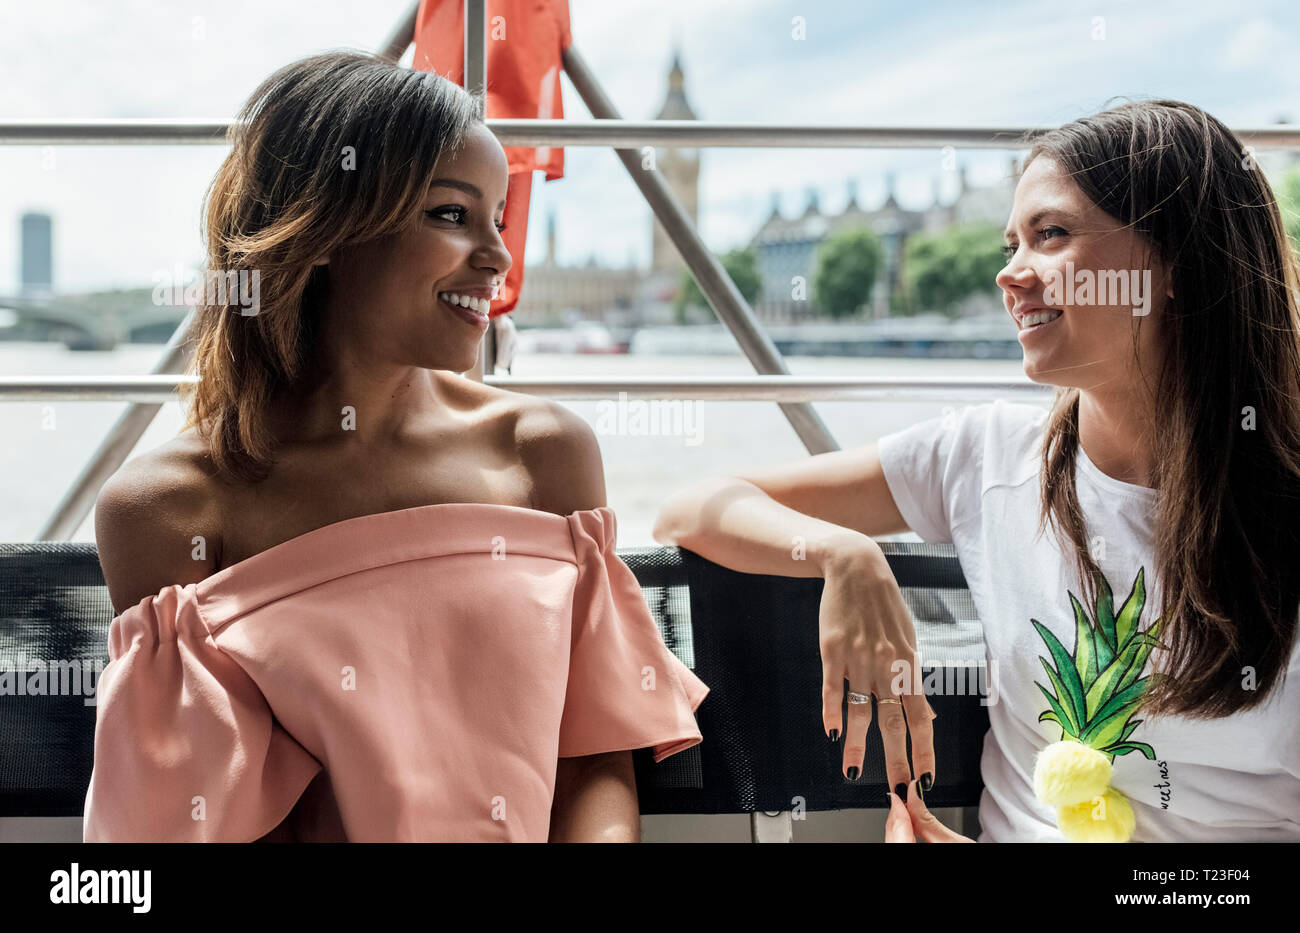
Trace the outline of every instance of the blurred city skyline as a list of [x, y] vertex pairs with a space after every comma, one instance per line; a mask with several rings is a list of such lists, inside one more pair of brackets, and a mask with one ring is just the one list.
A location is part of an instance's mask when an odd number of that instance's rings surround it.
[[[988, 10], [954, 2], [865, 7], [851, 2], [679, 2], [675, 0], [570, 0], [574, 41], [626, 119], [652, 119], [662, 103], [674, 46], [680, 46], [688, 99], [702, 121], [855, 125], [1051, 125], [1133, 98], [1172, 96], [1201, 106], [1232, 127], [1297, 120], [1300, 74], [1287, 64], [1300, 58], [1300, 12], [1285, 2], [1127, 4], [1114, 2], [1010, 3]], [[264, 4], [138, 1], [107, 4], [56, 2], [23, 9], [21, 26], [1, 36], [0, 119], [175, 117], [230, 119], [257, 83], [282, 64], [330, 47], [376, 49], [407, 9], [406, 0]], [[157, 270], [200, 261], [199, 211], [204, 190], [226, 152], [225, 147], [8, 147], [0, 148], [0, 294], [18, 290], [20, 215], [37, 211], [54, 217], [53, 265], [56, 291], [73, 292], [146, 285]], [[898, 203], [915, 211], [955, 196], [959, 179], [936, 150], [705, 149], [701, 157], [698, 216], [704, 241], [718, 253], [745, 245], [777, 203], [787, 217], [801, 214], [814, 190], [824, 212], [838, 212], [855, 186], [858, 202], [871, 209], [885, 201], [890, 176]], [[534, 184], [526, 263], [537, 264], [547, 255], [547, 218], [554, 214], [559, 264], [648, 267], [651, 256], [651, 213], [610, 150], [568, 147], [565, 179]], [[994, 185], [1004, 178], [1011, 150], [957, 152], [973, 186]], [[568, 84], [564, 86], [565, 116], [579, 120], [590, 116]], [[802, 17], [806, 39], [791, 38], [793, 18]], [[625, 42], [630, 23], [636, 24], [636, 43]]]

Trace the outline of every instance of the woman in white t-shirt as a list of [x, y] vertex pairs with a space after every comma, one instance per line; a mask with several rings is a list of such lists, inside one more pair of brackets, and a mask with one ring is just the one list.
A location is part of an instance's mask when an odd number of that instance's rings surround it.
[[[820, 616], [824, 727], [833, 742], [844, 732], [843, 773], [853, 781], [860, 773], [875, 695], [892, 795], [888, 839], [963, 840], [929, 815], [921, 798], [936, 780], [931, 709], [923, 694], [906, 694], [895, 672], [918, 663], [910, 614], [874, 536], [913, 530], [925, 541], [953, 541], [982, 624], [996, 691], [982, 757], [981, 841], [1300, 841], [1300, 640], [1295, 639], [1300, 590], [1300, 276], [1270, 185], [1241, 142], [1221, 123], [1193, 105], [1144, 100], [1075, 121], [1038, 138], [1023, 166], [1006, 232], [1007, 266], [995, 277], [1022, 344], [1028, 378], [1058, 387], [1050, 407], [1000, 402], [970, 406], [880, 438], [876, 444], [703, 482], [670, 498], [660, 512], [654, 536], [743, 572], [826, 578]], [[845, 679], [851, 692], [847, 725], [840, 721]]]

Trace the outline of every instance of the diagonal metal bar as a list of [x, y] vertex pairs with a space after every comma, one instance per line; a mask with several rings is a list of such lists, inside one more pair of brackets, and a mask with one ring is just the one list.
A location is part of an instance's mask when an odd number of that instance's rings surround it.
[[[34, 539], [40, 541], [65, 541], [71, 539], [93, 507], [100, 489], [130, 455], [162, 406], [160, 402], [134, 402], [120, 415]], [[193, 352], [193, 344], [188, 339], [195, 313], [192, 309], [173, 334], [163, 354], [150, 371], [154, 375], [165, 374], [173, 376], [187, 369]]]
[[[758, 373], [769, 375], [788, 375], [789, 371], [780, 353], [716, 258], [708, 251], [676, 197], [656, 169], [645, 170], [637, 150], [616, 149], [615, 153], [647, 201], [687, 265], [701, 290], [718, 316], [727, 326]], [[620, 115], [575, 47], [570, 45], [563, 57], [565, 70], [591, 113], [599, 119], [620, 120]], [[831, 433], [808, 402], [778, 404], [810, 454], [815, 454], [839, 449]]]
[[386, 59], [395, 62], [402, 57], [414, 39], [414, 34], [419, 7], [417, 0], [411, 4], [408, 12], [404, 19], [397, 24], [377, 54]]

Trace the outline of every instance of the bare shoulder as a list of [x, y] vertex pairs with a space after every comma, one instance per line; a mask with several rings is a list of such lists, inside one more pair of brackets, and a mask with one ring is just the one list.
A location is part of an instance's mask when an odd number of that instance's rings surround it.
[[99, 558], [117, 614], [170, 585], [198, 582], [214, 571], [220, 548], [220, 506], [204, 445], [192, 430], [129, 460], [103, 485], [95, 505], [95, 534]]
[[599, 443], [593, 430], [584, 419], [566, 407], [554, 401], [511, 393], [516, 397], [513, 425], [514, 443], [520, 459], [533, 481], [533, 508], [567, 515], [574, 511], [597, 508], [607, 504], [604, 471]]
[[530, 504], [532, 508], [567, 515], [574, 511], [596, 508], [607, 504], [603, 464], [596, 435], [584, 419], [558, 402], [510, 391], [452, 374], [441, 374], [447, 396], [464, 409], [477, 411], [491, 427], [491, 434], [502, 447], [502, 458], [518, 463], [527, 473], [531, 485]]

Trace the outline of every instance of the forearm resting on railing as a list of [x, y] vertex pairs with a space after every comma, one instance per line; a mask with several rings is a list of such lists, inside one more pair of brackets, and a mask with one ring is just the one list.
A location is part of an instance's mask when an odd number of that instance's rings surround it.
[[776, 501], [752, 483], [735, 477], [723, 477], [700, 482], [670, 497], [661, 507], [653, 533], [655, 540], [664, 545], [678, 545], [719, 564], [741, 572], [799, 577], [825, 577], [827, 568], [836, 562], [880, 555], [880, 548], [873, 539], [856, 531], [796, 511]]

